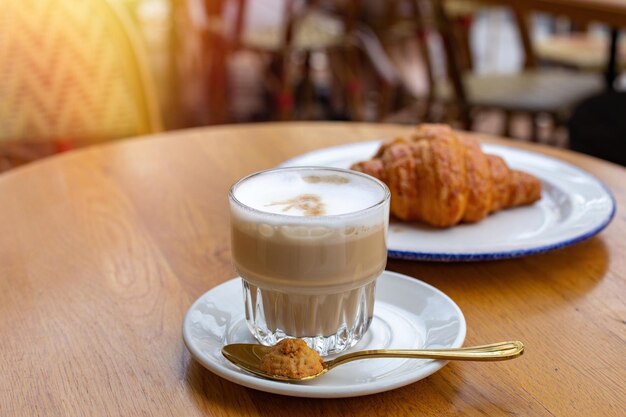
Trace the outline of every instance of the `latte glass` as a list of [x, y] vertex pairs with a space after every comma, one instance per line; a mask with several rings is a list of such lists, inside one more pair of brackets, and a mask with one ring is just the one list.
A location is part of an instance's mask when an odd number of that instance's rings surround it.
[[246, 319], [250, 331], [262, 344], [271, 345], [286, 337], [300, 337], [322, 355], [341, 352], [357, 343], [368, 329], [373, 316], [375, 283], [387, 264], [387, 236], [390, 193], [384, 183], [365, 174], [341, 169], [308, 167], [274, 169], [253, 174], [240, 180], [229, 190], [233, 263], [242, 278]]

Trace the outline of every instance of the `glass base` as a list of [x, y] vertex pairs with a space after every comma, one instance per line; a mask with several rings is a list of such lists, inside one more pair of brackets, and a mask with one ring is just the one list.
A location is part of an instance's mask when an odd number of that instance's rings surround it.
[[333, 294], [317, 295], [294, 293], [287, 293], [258, 287], [243, 279], [244, 300], [247, 326], [258, 341], [264, 345], [273, 345], [285, 338], [294, 337], [302, 339], [322, 356], [339, 353], [355, 345], [363, 336], [369, 328], [373, 315], [375, 288], [375, 281], [355, 289]]

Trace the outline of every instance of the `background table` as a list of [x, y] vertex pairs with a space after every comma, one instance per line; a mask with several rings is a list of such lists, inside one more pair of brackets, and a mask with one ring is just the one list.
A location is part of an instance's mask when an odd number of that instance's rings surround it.
[[[607, 66], [605, 74], [607, 88], [613, 89], [615, 80], [618, 74], [617, 63], [617, 54], [619, 30], [626, 28], [626, 0], [508, 0], [481, 0], [481, 1], [509, 6], [519, 11], [540, 11], [552, 14], [556, 16], [565, 16], [581, 24], [586, 25], [595, 22], [611, 26]], [[526, 43], [531, 40], [522, 40]]]
[[[268, 168], [305, 151], [336, 144], [387, 137], [408, 132], [410, 128], [392, 125], [295, 123], [219, 127], [178, 132], [83, 150], [39, 162], [0, 176], [0, 416], [113, 415], [214, 416], [427, 415], [484, 415], [563, 416], [618, 415], [626, 409], [626, 342], [626, 217], [620, 209], [608, 229], [586, 242], [553, 253], [514, 260], [468, 264], [440, 264], [390, 260], [387, 268], [417, 277], [450, 294], [465, 313], [468, 327], [466, 345], [513, 339], [524, 340], [528, 350], [522, 358], [503, 363], [452, 363], [427, 379], [387, 393], [345, 400], [309, 400], [284, 397], [247, 389], [217, 377], [192, 360], [180, 337], [183, 316], [192, 301], [210, 288], [234, 276], [229, 249], [227, 190], [235, 180], [253, 171]], [[527, 145], [523, 146], [562, 158], [600, 177], [614, 192], [619, 206], [626, 207], [626, 170], [598, 160], [560, 150]]]

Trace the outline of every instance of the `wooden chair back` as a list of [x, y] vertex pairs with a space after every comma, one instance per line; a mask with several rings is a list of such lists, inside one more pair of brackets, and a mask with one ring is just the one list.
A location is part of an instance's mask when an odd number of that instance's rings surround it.
[[[440, 0], [415, 0], [415, 18], [425, 34], [417, 40], [423, 44], [421, 49], [425, 51], [425, 61], [431, 82], [431, 98], [436, 85], [447, 81], [452, 89], [456, 106], [459, 112], [459, 118], [464, 128], [469, 128], [470, 122], [470, 116], [466, 90], [463, 82], [462, 73], [459, 62], [459, 47], [456, 42], [452, 30], [452, 22], [445, 10], [444, 6]], [[430, 35], [435, 35], [440, 41], [445, 62], [445, 71], [441, 72], [436, 66], [437, 60], [436, 51], [432, 51], [429, 42]]]

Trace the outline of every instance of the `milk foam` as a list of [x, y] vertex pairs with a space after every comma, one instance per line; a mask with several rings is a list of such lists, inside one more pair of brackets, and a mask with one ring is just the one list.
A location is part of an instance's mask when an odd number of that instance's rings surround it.
[[[355, 212], [373, 206], [385, 198], [386, 192], [382, 186], [363, 176], [347, 172], [324, 170], [310, 170], [281, 170], [262, 173], [247, 179], [234, 188], [234, 197], [243, 204], [263, 212], [294, 216], [314, 216], [337, 215]], [[320, 207], [320, 211], [310, 209]]]

